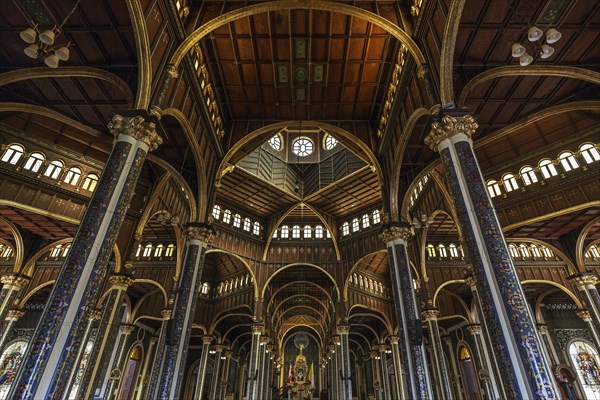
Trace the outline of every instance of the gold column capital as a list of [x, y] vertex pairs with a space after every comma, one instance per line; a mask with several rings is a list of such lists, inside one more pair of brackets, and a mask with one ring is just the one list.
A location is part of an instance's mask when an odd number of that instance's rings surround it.
[[437, 308], [431, 308], [424, 310], [421, 314], [423, 318], [427, 321], [432, 320], [437, 320], [439, 316], [440, 312]]
[[393, 345], [397, 345], [399, 342], [399, 336], [393, 335], [392, 335], [388, 337], [389, 342]]
[[208, 345], [213, 341], [213, 336], [208, 335], [204, 335], [203, 337], [202, 335], [202, 343]]
[[576, 315], [586, 322], [592, 321], [591, 320], [591, 313], [587, 310], [583, 309], [576, 312]]
[[186, 226], [185, 231], [186, 238], [193, 240], [198, 240], [204, 243], [209, 244], [213, 241], [216, 235], [216, 232], [214, 228], [211, 224], [190, 224]]
[[411, 227], [407, 224], [387, 224], [382, 227], [378, 235], [383, 242], [387, 244], [397, 239], [400, 239], [408, 242], [412, 235]]
[[538, 324], [537, 327], [539, 333], [544, 334], [548, 334], [548, 326], [544, 324]]
[[88, 317], [89, 319], [94, 321], [96, 320], [100, 320], [102, 316], [102, 311], [98, 309], [93, 309], [88, 312]]
[[9, 310], [8, 310], [6, 319], [13, 320], [15, 321], [19, 319], [25, 315], [25, 311], [18, 309], [11, 309]]
[[453, 116], [449, 115], [443, 115], [440, 121], [433, 122], [431, 126], [431, 132], [425, 137], [425, 144], [429, 146], [434, 152], [437, 152], [439, 145], [442, 141], [450, 138], [457, 134], [463, 133], [470, 138], [472, 137], [479, 125], [475, 120], [473, 116], [469, 114], [457, 115]]
[[172, 309], [168, 308], [165, 308], [161, 310], [161, 314], [163, 318], [163, 320], [167, 320], [171, 318], [172, 313]]
[[349, 334], [350, 330], [350, 325], [348, 324], [341, 324], [337, 326], [337, 331], [338, 335], [347, 334], [345, 335]]
[[28, 284], [31, 278], [27, 276], [19, 274], [13, 274], [15, 273], [12, 274], [4, 275], [0, 277], [0, 283], [16, 287], [21, 288]]
[[120, 327], [120, 332], [124, 333], [122, 334], [127, 334], [127, 335], [133, 332], [135, 328], [135, 325], [129, 324], [122, 324]]
[[467, 326], [467, 330], [473, 335], [482, 333], [482, 330], [481, 325], [477, 324], [474, 324]]
[[116, 113], [108, 124], [108, 128], [111, 134], [116, 138], [118, 135], [123, 134], [131, 136], [138, 140], [143, 142], [149, 146], [149, 151], [154, 151], [162, 143], [162, 139], [156, 131], [156, 125], [154, 122], [146, 121], [143, 116], [139, 115], [135, 116], [123, 116]]
[[118, 289], [127, 290], [128, 287], [134, 282], [134, 278], [130, 275], [124, 274], [115, 274], [109, 277], [109, 281], [111, 285]]
[[599, 280], [597, 275], [593, 273], [582, 273], [568, 277], [569, 281], [577, 288], [585, 287], [589, 285], [595, 286]]
[[167, 67], [167, 73], [170, 78], [177, 78], [179, 77], [179, 73], [177, 68], [175, 65], [171, 64], [170, 63]]
[[252, 333], [255, 334], [262, 334], [263, 326], [262, 324], [253, 324], [251, 327]]

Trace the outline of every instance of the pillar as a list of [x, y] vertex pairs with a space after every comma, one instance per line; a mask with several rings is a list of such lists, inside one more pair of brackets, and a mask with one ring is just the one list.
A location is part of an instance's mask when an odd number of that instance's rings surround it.
[[591, 313], [587, 310], [580, 310], [575, 314], [584, 321], [590, 332], [594, 340], [595, 347], [600, 349], [600, 333], [597, 329], [596, 325], [593, 320]]
[[378, 346], [379, 352], [378, 358], [380, 366], [380, 371], [382, 396], [382, 400], [392, 400], [392, 396], [391, 392], [389, 376], [387, 365], [387, 347], [383, 344]]
[[264, 399], [264, 376], [266, 372], [266, 346], [268, 342], [268, 337], [264, 336], [261, 336], [259, 349], [258, 356], [257, 386], [256, 390], [257, 398], [260, 399]]
[[521, 399], [556, 399], [558, 392], [548, 364], [543, 356], [540, 339], [535, 326], [535, 321], [528, 306], [513, 263], [474, 153], [471, 137], [478, 126], [473, 117], [457, 111], [449, 111], [438, 121], [432, 123], [432, 130], [425, 140], [432, 150], [439, 152], [445, 170], [446, 180], [462, 230], [467, 257], [474, 266], [473, 271], [483, 311], [483, 315], [491, 334], [491, 341], [501, 375], [501, 382], [508, 398]]
[[172, 309], [166, 308], [161, 311], [162, 319], [163, 317], [161, 328], [159, 332], [157, 344], [154, 358], [146, 392], [146, 398], [151, 399], [155, 399], [157, 395], [158, 386], [158, 381], [161, 371], [162, 360], [164, 355], [164, 350], [166, 342], [167, 328], [172, 313]]
[[352, 400], [352, 381], [350, 360], [349, 337], [350, 325], [346, 324], [339, 324], [337, 330], [340, 340], [340, 364], [339, 368], [340, 372], [341, 388], [341, 393], [340, 400]]
[[80, 340], [87, 325], [87, 312], [94, 308], [104, 282], [113, 248], [133, 195], [139, 175], [147, 153], [155, 149], [163, 141], [156, 132], [154, 123], [146, 121], [142, 116], [126, 117], [116, 114], [108, 125], [109, 131], [117, 138], [97, 186], [91, 198], [70, 250], [64, 261], [46, 305], [24, 356], [23, 361], [9, 394], [8, 398], [31, 399], [54, 398], [62, 395], [67, 389], [66, 385], [73, 370], [76, 366], [74, 361], [84, 343]]
[[134, 280], [132, 276], [125, 274], [115, 274], [109, 277], [109, 283], [112, 285], [108, 295], [104, 302], [104, 306], [101, 318], [99, 322], [94, 346], [90, 355], [88, 366], [82, 378], [78, 393], [78, 398], [91, 398], [95, 396], [99, 396], [108, 376], [110, 375], [110, 366], [115, 356], [116, 346], [123, 316], [124, 311], [123, 302], [128, 287], [132, 284]]
[[214, 348], [214, 363], [213, 376], [210, 389], [210, 393], [209, 398], [212, 399], [217, 400], [218, 392], [220, 384], [220, 379], [221, 359], [224, 346], [220, 344], [216, 344]]
[[477, 358], [477, 371], [481, 387], [487, 398], [492, 399], [498, 398], [494, 390], [494, 384], [490, 377], [489, 366], [486, 362], [488, 358], [481, 327], [480, 325], [475, 324], [467, 326], [467, 330], [472, 334], [476, 348]]
[[244, 393], [244, 389], [246, 382], [245, 377], [245, 373], [247, 369], [247, 363], [241, 363], [239, 365], [237, 377], [238, 379], [238, 385], [237, 389], [238, 393], [238, 398], [245, 398]]
[[141, 374], [141, 388], [137, 391], [136, 400], [141, 400], [145, 398], [144, 395], [146, 391], [148, 384], [149, 379], [148, 378], [148, 368], [153, 357], [153, 348], [157, 343], [160, 338], [153, 336], [150, 340], [148, 349], [146, 353], [143, 368]]
[[[67, 386], [67, 391], [70, 393], [79, 368], [82, 362], [86, 347], [91, 335], [93, 326], [96, 322], [100, 320], [102, 316], [102, 312], [97, 309], [92, 309], [88, 314], [88, 324], [84, 336], [82, 340], [84, 344], [80, 349], [79, 353], [75, 361], [77, 368], [73, 369], [73, 371], [69, 379]], [[86, 366], [86, 369], [90, 367], [89, 361]]]
[[231, 363], [231, 359], [233, 356], [233, 351], [227, 349], [224, 354], [225, 360], [225, 364], [223, 368], [219, 383], [219, 387], [220, 389], [219, 394], [217, 398], [219, 400], [224, 400], [227, 393], [227, 385], [229, 378], [230, 369]]
[[336, 351], [336, 347], [335, 343], [331, 343], [329, 347], [331, 359], [330, 360], [330, 375], [331, 379], [330, 383], [331, 389], [330, 397], [333, 399], [338, 399], [339, 393], [339, 383], [338, 360], [338, 356]]
[[390, 264], [390, 271], [395, 308], [399, 325], [399, 331], [402, 344], [401, 348], [402, 362], [406, 375], [406, 382], [408, 398], [415, 399], [428, 399], [432, 398], [425, 352], [422, 342], [422, 330], [415, 290], [413, 284], [412, 269], [409, 262], [407, 246], [411, 235], [411, 230], [409, 224], [385, 224], [381, 230], [380, 236], [387, 245]]
[[208, 224], [188, 224], [184, 231], [186, 242], [181, 273], [173, 307], [172, 317], [167, 323], [167, 329], [165, 339], [165, 345], [161, 362], [156, 399], [178, 399], [185, 378], [184, 373], [193, 320], [195, 314], [197, 298], [201, 288], [201, 274], [207, 245], [212, 241], [215, 235], [214, 227]]
[[449, 377], [447, 371], [446, 363], [442, 346], [438, 323], [439, 310], [435, 308], [430, 308], [423, 311], [422, 315], [426, 322], [430, 340], [432, 357], [431, 364], [433, 370], [436, 386], [438, 389], [438, 398], [442, 400], [452, 400], [453, 398], [452, 390]]
[[600, 296], [596, 287], [599, 278], [593, 273], [587, 272], [589, 273], [582, 273], [569, 277], [569, 280], [574, 287], [576, 287], [585, 309], [590, 313], [591, 322], [594, 326], [596, 331], [600, 333]]
[[259, 364], [260, 338], [262, 331], [262, 324], [255, 324], [251, 326], [252, 332], [252, 337], [250, 353], [250, 359], [248, 364], [246, 398], [248, 400], [260, 400], [257, 396], [258, 384], [257, 380], [258, 376]]
[[401, 399], [405, 398], [404, 387], [405, 384], [403, 375], [399, 345], [399, 336], [392, 335], [388, 337], [391, 345], [391, 351], [395, 374], [395, 399]]
[[442, 339], [446, 345], [450, 361], [452, 373], [451, 381], [453, 385], [455, 392], [455, 397], [460, 400], [463, 400], [463, 393], [456, 360], [455, 353], [450, 336], [444, 336]]
[[263, 398], [270, 399], [272, 377], [273, 373], [273, 368], [272, 356], [273, 344], [265, 344], [265, 364], [264, 369], [265, 369], [263, 381]]
[[[202, 337], [202, 351], [198, 369], [198, 373], [195, 392], [194, 397], [196, 399], [203, 399], [205, 380], [206, 382], [206, 373], [208, 362], [208, 358], [210, 350], [210, 344], [214, 337], [206, 335]], [[170, 398], [165, 398], [167, 400]]]
[[1, 326], [2, 330], [0, 332], [0, 352], [3, 348], [9, 336], [9, 334], [12, 330], [15, 324], [19, 319], [25, 315], [25, 311], [18, 309], [9, 309]]
[[130, 334], [134, 331], [135, 327], [134, 325], [126, 324], [122, 324], [120, 328], [120, 334], [117, 342], [117, 346], [114, 346], [115, 351], [113, 352], [114, 356], [112, 359], [109, 375], [105, 377], [103, 387], [101, 393], [101, 398], [104, 400], [116, 399], [118, 389], [119, 389], [124, 371], [124, 365], [127, 359], [127, 344]]
[[370, 350], [369, 353], [371, 364], [373, 379], [373, 387], [376, 400], [382, 400], [382, 389], [381, 384], [382, 386], [381, 379], [382, 381], [379, 365], [380, 356], [377, 350]]
[[9, 311], [13, 306], [22, 288], [29, 284], [30, 278], [24, 275], [15, 273], [0, 276], [0, 282], [3, 286], [0, 290], [0, 321], [4, 321]]

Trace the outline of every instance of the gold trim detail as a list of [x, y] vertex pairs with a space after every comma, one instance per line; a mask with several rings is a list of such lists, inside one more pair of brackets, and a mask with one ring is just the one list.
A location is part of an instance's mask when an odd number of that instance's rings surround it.
[[7, 313], [6, 319], [13, 320], [15, 321], [19, 319], [25, 315], [25, 313], [23, 310], [13, 309], [9, 309]]
[[0, 283], [20, 288], [22, 288], [29, 283], [31, 278], [28, 277], [23, 275], [9, 274], [10, 275], [5, 275], [0, 277]]
[[576, 315], [582, 319], [586, 322], [592, 321], [591, 320], [591, 313], [587, 310], [581, 310], [577, 312], [576, 311]]
[[461, 20], [462, 13], [464, 8], [465, 0], [452, 0], [449, 8], [444, 31], [442, 47], [440, 58], [440, 95], [442, 104], [451, 103], [454, 99], [453, 75], [454, 67], [454, 59], [456, 40]]
[[184, 234], [189, 239], [194, 240], [198, 240], [204, 243], [209, 244], [213, 241], [216, 236], [216, 232], [213, 226], [208, 224], [201, 225], [191, 225], [187, 227]]
[[442, 141], [450, 138], [457, 134], [463, 133], [464, 134], [471, 138], [479, 126], [472, 115], [468, 115], [461, 116], [456, 116], [444, 115], [441, 121], [432, 122], [431, 131], [425, 138], [425, 143], [435, 152], [437, 152], [439, 145]]
[[128, 275], [118, 274], [116, 274], [109, 277], [109, 281], [112, 285], [118, 289], [122, 289], [125, 290], [134, 282], [134, 278]]
[[581, 274], [569, 277], [569, 281], [576, 287], [580, 289], [590, 285], [594, 286], [598, 284], [599, 280], [598, 276], [592, 273], [585, 273]]
[[349, 334], [350, 330], [350, 325], [346, 324], [341, 324], [337, 326], [337, 331], [338, 335], [347, 334], [345, 335]]
[[126, 335], [127, 335], [133, 332], [135, 328], [135, 325], [128, 324], [124, 324], [120, 326], [120, 332]]
[[397, 239], [403, 240], [407, 242], [409, 241], [412, 235], [410, 227], [406, 226], [401, 226], [393, 225], [384, 228], [378, 235], [383, 242], [387, 244]]
[[[401, 75], [406, 59], [406, 55], [407, 51], [405, 46], [402, 44], [398, 52], [398, 57], [392, 75], [390, 85], [388, 89], [386, 99], [384, 103], [377, 131], [377, 137], [381, 139], [383, 136], [386, 128], [388, 124], [398, 88]], [[419, 78], [423, 78], [424, 76], [419, 75]], [[419, 67], [419, 72], [422, 70]]]
[[434, 308], [424, 310], [421, 314], [422, 316], [426, 321], [437, 321], [437, 320], [439, 316], [440, 312], [438, 309]]
[[138, 57], [138, 86], [135, 104], [135, 109], [145, 109], [149, 106], [151, 89], [152, 75], [150, 48], [147, 27], [145, 22], [144, 11], [139, 0], [127, 0], [127, 5], [132, 24]]
[[482, 333], [482, 330], [481, 325], [476, 324], [472, 324], [472, 325], [467, 326], [467, 330], [473, 335], [480, 334]]
[[107, 125], [110, 132], [115, 138], [119, 135], [122, 134], [131, 136], [138, 140], [143, 142], [149, 146], [149, 151], [153, 151], [162, 143], [162, 139], [156, 131], [156, 125], [152, 122], [146, 122], [142, 116], [126, 117], [116, 114]]

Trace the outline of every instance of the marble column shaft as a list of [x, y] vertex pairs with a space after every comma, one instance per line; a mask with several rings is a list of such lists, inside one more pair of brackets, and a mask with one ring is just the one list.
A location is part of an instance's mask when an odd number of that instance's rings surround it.
[[585, 323], [590, 331], [595, 344], [596, 348], [600, 348], [600, 332], [597, 328], [593, 320], [591, 313], [587, 310], [581, 310], [576, 313]]
[[399, 336], [390, 336], [388, 339], [391, 345], [392, 357], [394, 367], [395, 375], [395, 399], [401, 399], [405, 398], [404, 387], [405, 384], [403, 375], [399, 345]]
[[372, 373], [373, 381], [373, 387], [376, 400], [382, 400], [382, 379], [380, 371], [379, 359], [380, 359], [378, 351], [372, 349], [369, 353], [371, 364]]
[[463, 233], [463, 243], [468, 258], [474, 267], [473, 271], [485, 318], [491, 333], [492, 346], [500, 370], [505, 393], [509, 399], [556, 399], [558, 391], [549, 366], [543, 356], [540, 339], [535, 326], [535, 321], [528, 306], [513, 263], [474, 153], [471, 138], [478, 126], [472, 116], [450, 111], [439, 120], [432, 123], [432, 131], [424, 140], [435, 151], [439, 151], [446, 175], [446, 180]]
[[422, 328], [416, 295], [413, 283], [412, 269], [409, 262], [407, 244], [411, 236], [410, 225], [397, 223], [384, 225], [379, 236], [387, 245], [390, 264], [390, 273], [392, 284], [392, 289], [402, 345], [401, 348], [402, 362], [406, 375], [406, 382], [408, 397], [417, 400], [432, 399], [431, 387], [427, 365], [425, 349], [422, 343]]
[[385, 345], [379, 345], [379, 358], [381, 382], [382, 394], [382, 400], [392, 400], [391, 387], [388, 370], [387, 363], [387, 355], [386, 351], [387, 349]]
[[226, 350], [224, 354], [226, 358], [225, 361], [219, 383], [219, 391], [218, 400], [224, 400], [227, 393], [227, 387], [230, 374], [231, 360], [233, 353], [231, 350]]
[[452, 373], [452, 382], [454, 383], [453, 387], [455, 392], [455, 397], [459, 400], [463, 400], [463, 389], [461, 384], [461, 380], [459, 374], [454, 350], [451, 339], [448, 335], [442, 338], [446, 345], [447, 345], [447, 349], [450, 361]]
[[0, 351], [3, 350], [5, 344], [9, 334], [12, 330], [14, 325], [21, 317], [25, 315], [25, 312], [22, 310], [12, 309], [8, 310], [7, 314], [1, 326], [2, 330], [0, 332]]
[[151, 337], [148, 349], [146, 353], [140, 379], [141, 385], [140, 389], [137, 391], [136, 400], [141, 400], [145, 398], [144, 396], [146, 392], [148, 384], [147, 385], [148, 368], [153, 358], [153, 349], [158, 341], [158, 337]]
[[466, 327], [473, 337], [476, 348], [477, 371], [477, 375], [481, 386], [485, 393], [487, 398], [494, 399], [498, 398], [494, 390], [494, 384], [490, 377], [490, 372], [486, 363], [486, 357], [487, 353], [480, 325], [471, 325]]
[[446, 361], [445, 359], [440, 336], [438, 322], [439, 310], [432, 308], [426, 310], [422, 313], [427, 325], [431, 347], [431, 351], [432, 357], [431, 364], [438, 389], [439, 397], [442, 400], [452, 400], [453, 398], [452, 390], [450, 380], [447, 371]]
[[124, 324], [120, 326], [120, 334], [117, 342], [117, 346], [114, 347], [114, 357], [112, 357], [111, 367], [109, 369], [109, 375], [105, 377], [101, 393], [101, 398], [104, 400], [116, 399], [118, 397], [116, 393], [121, 384], [127, 357], [127, 345], [130, 334], [134, 331], [135, 327], [134, 325]]
[[185, 230], [186, 242], [182, 268], [174, 304], [172, 316], [168, 324], [166, 341], [161, 362], [161, 370], [158, 385], [157, 399], [169, 400], [178, 398], [184, 383], [184, 372], [192, 326], [195, 313], [197, 300], [201, 287], [201, 275], [207, 246], [213, 239], [216, 234], [212, 225], [204, 224], [189, 224]]
[[593, 273], [582, 273], [569, 277], [571, 284], [576, 287], [580, 297], [587, 311], [589, 311], [591, 321], [594, 326], [596, 331], [600, 333], [600, 296], [596, 287], [598, 283], [598, 277]]
[[209, 398], [217, 400], [221, 377], [220, 375], [221, 363], [221, 358], [223, 350], [223, 345], [215, 345], [214, 361], [213, 366], [214, 366], [211, 385]]
[[338, 350], [336, 344], [330, 344], [329, 346], [331, 358], [330, 360], [331, 378], [331, 399], [338, 399], [340, 395], [340, 387], [339, 385], [340, 379], [338, 368], [339, 363], [338, 362]]
[[22, 289], [29, 283], [30, 279], [29, 277], [21, 274], [11, 273], [0, 277], [0, 282], [3, 286], [0, 290], [0, 321], [4, 321], [10, 309], [14, 307], [16, 301], [19, 296]]
[[258, 357], [258, 363], [257, 386], [256, 391], [257, 395], [257, 399], [264, 399], [264, 376], [266, 372], [265, 369], [266, 357], [266, 351], [265, 353], [267, 343], [269, 339], [263, 335], [260, 339], [260, 343]]
[[155, 149], [163, 141], [156, 132], [154, 123], [145, 121], [142, 116], [128, 117], [115, 115], [108, 125], [109, 131], [117, 138], [97, 186], [89, 202], [69, 252], [65, 259], [23, 359], [21, 366], [12, 386], [8, 397], [24, 400], [35, 399], [51, 399], [59, 397], [67, 390], [67, 384], [73, 368], [77, 367], [74, 362], [81, 346], [86, 345], [80, 341], [87, 325], [87, 313], [94, 308], [107, 273], [109, 260], [113, 252], [113, 248], [133, 195], [147, 153]]
[[208, 363], [208, 359], [210, 352], [210, 344], [214, 337], [206, 335], [202, 337], [202, 350], [198, 368], [198, 373], [195, 390], [194, 399], [201, 399], [203, 398], [205, 382], [206, 382], [206, 374]]
[[[71, 392], [78, 369], [82, 362], [86, 347], [92, 333], [93, 326], [101, 319], [102, 315], [101, 310], [94, 309], [89, 312], [88, 319], [88, 325], [85, 332], [84, 336], [83, 341], [86, 345], [81, 347], [76, 359], [75, 364], [79, 367], [75, 369], [74, 368], [67, 385], [67, 392]], [[89, 361], [86, 366], [86, 369], [90, 367]]]
[[110, 365], [111, 361], [114, 357], [115, 344], [117, 341], [124, 311], [123, 303], [127, 288], [133, 283], [133, 276], [122, 274], [115, 274], [108, 279], [112, 286], [108, 295], [104, 302], [104, 307], [101, 318], [98, 324], [98, 328], [96, 338], [89, 358], [89, 362], [82, 378], [80, 386], [78, 390], [78, 398], [91, 398], [99, 395], [107, 377], [110, 373]]
[[350, 326], [346, 324], [339, 324], [337, 330], [340, 340], [340, 359], [341, 389], [341, 393], [340, 400], [352, 400], [352, 379], [354, 379], [351, 375], [350, 353], [349, 344], [349, 336]]
[[158, 382], [161, 371], [162, 361], [164, 354], [164, 350], [166, 343], [166, 338], [168, 322], [172, 314], [172, 309], [166, 308], [161, 311], [163, 321], [159, 332], [158, 341], [156, 347], [155, 355], [153, 360], [152, 367], [148, 384], [146, 391], [148, 399], [156, 399], [157, 393], [159, 387]]
[[248, 371], [246, 395], [246, 400], [262, 400], [257, 397], [258, 384], [257, 379], [258, 379], [259, 363], [260, 339], [262, 331], [262, 324], [256, 324], [251, 326], [252, 332], [252, 336], [250, 358], [248, 365]]

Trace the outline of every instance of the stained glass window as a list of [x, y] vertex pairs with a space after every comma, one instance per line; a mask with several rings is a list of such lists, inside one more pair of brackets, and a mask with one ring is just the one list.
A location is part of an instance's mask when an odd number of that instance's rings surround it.
[[598, 361], [598, 353], [591, 345], [583, 341], [573, 341], [569, 347], [569, 354], [570, 356], [585, 394], [585, 398], [596, 400], [600, 399], [600, 367]]
[[87, 364], [88, 364], [90, 355], [93, 348], [94, 341], [88, 341], [83, 354], [81, 361], [77, 370], [75, 374], [75, 379], [68, 398], [70, 400], [76, 399], [78, 389], [79, 389]]
[[16, 341], [9, 345], [0, 357], [0, 399], [7, 399], [8, 392], [15, 377], [18, 369], [22, 361], [23, 356], [27, 346], [27, 341]]

